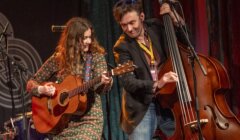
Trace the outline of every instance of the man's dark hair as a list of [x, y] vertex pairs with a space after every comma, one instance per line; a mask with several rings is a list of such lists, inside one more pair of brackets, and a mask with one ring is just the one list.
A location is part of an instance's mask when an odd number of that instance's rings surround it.
[[127, 13], [132, 11], [136, 11], [139, 15], [142, 11], [143, 13], [143, 10], [141, 0], [120, 0], [114, 5], [113, 9], [113, 13], [114, 17], [117, 22], [120, 22], [121, 18]]

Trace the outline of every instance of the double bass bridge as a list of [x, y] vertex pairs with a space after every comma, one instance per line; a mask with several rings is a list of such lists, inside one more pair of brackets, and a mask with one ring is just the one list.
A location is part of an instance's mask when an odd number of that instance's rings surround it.
[[[191, 122], [190, 122], [185, 125], [186, 126], [190, 126], [191, 130], [194, 132], [198, 131], [198, 123], [197, 125], [198, 121], [196, 120]], [[201, 127], [207, 123], [208, 123], [208, 119], [200, 119], [200, 125]]]

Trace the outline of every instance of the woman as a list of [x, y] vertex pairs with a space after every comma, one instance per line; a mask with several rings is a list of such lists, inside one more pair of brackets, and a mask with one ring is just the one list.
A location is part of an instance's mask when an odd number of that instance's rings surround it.
[[[94, 31], [92, 26], [88, 20], [78, 17], [74, 17], [67, 22], [66, 27], [63, 32], [61, 36], [60, 40], [55, 52], [41, 67], [32, 79], [28, 81], [27, 86], [27, 90], [31, 93], [40, 95], [44, 94], [48, 96], [53, 96], [56, 90], [54, 86], [50, 82], [44, 85], [41, 85], [42, 82], [51, 81], [61, 83], [64, 79], [69, 74], [80, 77], [85, 81], [87, 81], [96, 77], [101, 76], [101, 82], [94, 86], [93, 90], [89, 90], [87, 94], [88, 98], [88, 108], [86, 113], [82, 116], [73, 115], [67, 127], [62, 132], [58, 134], [53, 137], [55, 139], [101, 139], [102, 132], [103, 128], [103, 117], [100, 93], [105, 93], [106, 90], [109, 90], [112, 84], [112, 78], [107, 77], [105, 74], [107, 69], [107, 65], [104, 56], [104, 49], [100, 47], [94, 35]], [[93, 91], [97, 92], [99, 94], [95, 94]]]

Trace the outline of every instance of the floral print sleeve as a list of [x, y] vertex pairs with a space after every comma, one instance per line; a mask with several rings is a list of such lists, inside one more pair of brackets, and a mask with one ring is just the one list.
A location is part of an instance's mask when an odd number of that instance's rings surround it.
[[45, 62], [37, 72], [34, 76], [34, 77], [29, 80], [27, 84], [27, 91], [33, 94], [38, 94], [37, 88], [39, 85], [41, 83], [49, 80], [49, 79], [58, 69], [58, 65], [55, 57], [54, 55], [52, 56], [46, 61]]

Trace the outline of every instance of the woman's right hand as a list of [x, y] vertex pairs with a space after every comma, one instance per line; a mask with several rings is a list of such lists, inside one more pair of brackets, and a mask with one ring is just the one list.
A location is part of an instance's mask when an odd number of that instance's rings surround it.
[[54, 96], [56, 89], [52, 84], [53, 83], [45, 83], [47, 84], [38, 86], [38, 93], [41, 95]]

